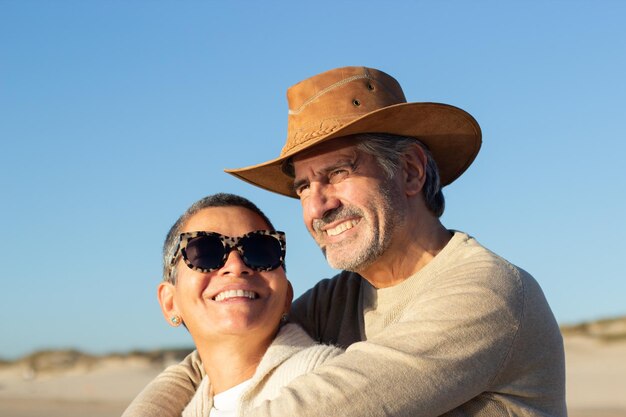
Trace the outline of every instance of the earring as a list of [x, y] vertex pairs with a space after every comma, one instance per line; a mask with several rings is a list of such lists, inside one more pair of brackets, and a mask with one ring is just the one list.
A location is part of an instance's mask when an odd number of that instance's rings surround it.
[[289, 319], [289, 317], [287, 313], [284, 313], [281, 317], [281, 325], [283, 325], [287, 323]]
[[180, 317], [181, 316], [175, 315], [170, 318], [170, 320], [171, 322], [174, 327], [178, 327], [182, 322], [182, 321]]

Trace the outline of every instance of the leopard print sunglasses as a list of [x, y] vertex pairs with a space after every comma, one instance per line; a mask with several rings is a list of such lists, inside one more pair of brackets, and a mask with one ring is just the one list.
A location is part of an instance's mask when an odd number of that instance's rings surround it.
[[286, 250], [286, 237], [284, 232], [279, 231], [257, 230], [238, 237], [232, 237], [213, 232], [201, 231], [181, 233], [179, 243], [170, 264], [173, 267], [180, 253], [186, 265], [193, 270], [205, 273], [211, 272], [223, 267], [231, 251], [237, 250], [245, 264], [250, 268], [257, 271], [270, 271], [284, 265]]

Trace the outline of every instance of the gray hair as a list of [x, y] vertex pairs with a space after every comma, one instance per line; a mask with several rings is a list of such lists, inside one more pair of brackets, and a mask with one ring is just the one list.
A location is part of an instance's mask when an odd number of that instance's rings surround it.
[[417, 139], [413, 137], [402, 136], [383, 133], [367, 133], [363, 134], [355, 135], [357, 139], [357, 149], [375, 157], [379, 165], [385, 173], [388, 179], [391, 179], [400, 169], [402, 157], [411, 145], [418, 144], [423, 150], [426, 156], [425, 181], [423, 188], [423, 194], [426, 206], [436, 217], [441, 217], [445, 208], [445, 200], [441, 188], [439, 170], [431, 153], [426, 146]]
[[179, 237], [182, 232], [183, 227], [192, 216], [203, 209], [213, 207], [243, 207], [257, 214], [267, 225], [271, 231], [275, 231], [274, 226], [266, 215], [253, 203], [247, 199], [237, 195], [225, 193], [218, 193], [203, 198], [197, 201], [188, 208], [178, 219], [170, 229], [166, 237], [163, 248], [163, 280], [170, 283], [175, 284], [177, 272], [176, 263], [171, 262], [176, 253], [179, 243]]

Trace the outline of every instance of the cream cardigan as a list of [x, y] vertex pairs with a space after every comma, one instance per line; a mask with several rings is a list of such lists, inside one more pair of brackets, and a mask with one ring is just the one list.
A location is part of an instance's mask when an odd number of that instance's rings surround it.
[[[317, 344], [298, 326], [293, 324], [286, 324], [279, 332], [260, 362], [249, 386], [243, 394], [238, 404], [238, 415], [246, 415], [250, 409], [259, 405], [262, 401], [274, 399], [279, 395], [280, 389], [300, 375], [310, 372], [329, 359], [340, 354], [342, 350], [332, 346]], [[212, 406], [211, 385], [206, 375], [202, 381], [194, 396], [183, 412], [182, 417], [208, 417]]]
[[[522, 416], [566, 416], [564, 355], [562, 340], [558, 326], [539, 286], [530, 275], [484, 248], [476, 240], [461, 232], [455, 232], [451, 240], [435, 258], [417, 273], [398, 285], [378, 290], [354, 273], [344, 272], [329, 280], [323, 280], [293, 303], [292, 316], [315, 340], [347, 347], [346, 352], [328, 361], [314, 372], [296, 379], [273, 401], [264, 402], [246, 416], [412, 416], [421, 417], [450, 416], [501, 417]], [[193, 356], [159, 375], [128, 408], [125, 417], [172, 417], [179, 415], [201, 381], [201, 366]]]

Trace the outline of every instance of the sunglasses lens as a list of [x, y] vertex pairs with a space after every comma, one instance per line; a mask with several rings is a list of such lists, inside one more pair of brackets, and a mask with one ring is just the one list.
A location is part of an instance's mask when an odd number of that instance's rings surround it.
[[218, 269], [222, 265], [224, 257], [224, 247], [219, 237], [210, 235], [208, 236], [199, 236], [189, 241], [185, 249], [184, 248], [186, 259], [196, 268], [211, 270]]
[[244, 261], [250, 268], [269, 270], [277, 268], [282, 265], [281, 259], [282, 255], [281, 244], [276, 238], [268, 235], [253, 234], [242, 239], [241, 244], [244, 256]]

